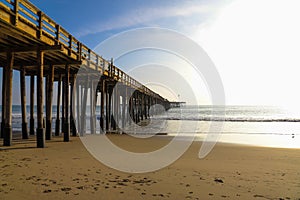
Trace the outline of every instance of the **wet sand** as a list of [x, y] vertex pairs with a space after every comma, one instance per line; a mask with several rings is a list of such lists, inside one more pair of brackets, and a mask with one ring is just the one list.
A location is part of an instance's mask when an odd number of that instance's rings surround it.
[[[15, 140], [13, 147], [6, 147], [0, 146], [0, 200], [12, 199], [16, 200], [21, 199], [73, 199], [148, 199], [282, 199], [300, 199], [300, 149], [267, 148], [218, 143], [211, 153], [205, 158], [201, 160], [197, 157], [201, 142], [194, 142], [185, 154], [178, 160], [171, 165], [158, 171], [141, 174], [132, 174], [120, 172], [107, 167], [92, 157], [82, 144], [79, 138], [75, 137], [68, 143], [62, 142], [62, 138], [55, 138], [51, 141], [46, 142], [47, 147], [43, 149], [36, 149], [34, 138], [29, 139], [29, 141]], [[168, 136], [161, 136], [148, 139], [138, 139], [123, 135], [109, 135], [110, 139], [116, 144], [125, 149], [137, 152], [146, 152], [163, 146], [169, 142]]]

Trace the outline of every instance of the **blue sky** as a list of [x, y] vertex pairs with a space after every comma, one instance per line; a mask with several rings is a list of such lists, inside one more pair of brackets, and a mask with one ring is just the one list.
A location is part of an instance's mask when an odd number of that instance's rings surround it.
[[30, 1], [43, 11], [49, 16], [75, 36], [91, 48], [95, 47], [99, 42], [113, 35], [125, 30], [132, 28], [137, 28], [147, 26], [154, 26], [168, 28], [183, 32], [188, 32], [189, 26], [191, 25], [204, 23], [211, 19], [216, 13], [215, 11], [223, 5], [227, 4], [230, 0], [191, 0], [187, 1], [177, 0], [167, 0], [163, 1], [159, 0], [148, 1], [134, 0], [123, 0], [110, 1], [88, 0], [83, 1], [79, 0], [45, 0], [47, 1], [32, 0]]
[[[149, 27], [158, 27], [171, 29], [180, 32], [193, 40], [205, 50], [216, 66], [224, 85], [227, 104], [262, 105], [299, 106], [300, 98], [299, 92], [300, 79], [298, 79], [300, 62], [300, 30], [299, 26], [300, 14], [300, 2], [296, 0], [195, 0], [184, 1], [177, 0], [129, 1], [110, 1], [88, 0], [60, 0], [31, 0], [31, 2], [71, 33], [78, 39], [92, 49], [108, 38], [123, 31], [135, 28]], [[130, 66], [135, 55], [139, 60], [139, 64], [147, 60], [156, 53], [152, 52], [149, 58], [149, 51], [143, 54], [130, 54], [127, 59], [122, 58], [117, 62], [122, 68], [130, 71]], [[209, 103], [209, 92], [205, 91], [205, 83], [200, 83], [193, 86], [198, 92], [204, 94], [199, 96], [201, 105]], [[19, 104], [18, 92], [18, 84], [19, 80], [18, 73], [15, 73], [14, 82], [14, 104]], [[156, 59], [160, 58], [165, 61], [170, 55], [159, 55]], [[169, 65], [176, 64], [174, 60], [169, 59]], [[181, 68], [188, 67], [183, 62]], [[182, 100], [189, 101], [189, 96]], [[175, 91], [179, 94], [185, 91]], [[144, 79], [140, 75], [139, 80]]]

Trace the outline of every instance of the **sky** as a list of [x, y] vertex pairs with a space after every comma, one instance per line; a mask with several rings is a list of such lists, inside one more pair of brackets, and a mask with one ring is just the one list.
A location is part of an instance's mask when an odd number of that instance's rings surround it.
[[[300, 99], [299, 90], [300, 80], [299, 76], [300, 58], [300, 29], [299, 25], [300, 17], [300, 2], [296, 0], [196, 0], [183, 1], [177, 0], [154, 1], [124, 0], [110, 1], [88, 0], [83, 1], [75, 0], [31, 0], [31, 2], [71, 33], [78, 39], [92, 49], [102, 42], [116, 34], [136, 28], [157, 27], [173, 30], [186, 36], [202, 47], [215, 65], [223, 83], [227, 105], [269, 105], [291, 107], [298, 106]], [[174, 84], [178, 79], [167, 74], [163, 75], [160, 71], [164, 66], [176, 66], [179, 62], [182, 69], [191, 68], [190, 64], [168, 54], [146, 50], [142, 52], [133, 52], [118, 59], [115, 64], [130, 74], [136, 76], [138, 80], [149, 82], [148, 86], [169, 99], [186, 101], [191, 104], [211, 104], [211, 94], [204, 77], [201, 79], [186, 75], [187, 86], [181, 88]], [[172, 88], [169, 92], [155, 84], [151, 84], [150, 78], [156, 78], [156, 83], [166, 77], [171, 81], [167, 83]], [[14, 93], [13, 104], [19, 104], [18, 73], [14, 73]], [[133, 70], [144, 64], [148, 66], [148, 72], [144, 73], [140, 70]], [[157, 78], [157, 73], [161, 75], [161, 79]], [[151, 64], [150, 59], [156, 62]]]

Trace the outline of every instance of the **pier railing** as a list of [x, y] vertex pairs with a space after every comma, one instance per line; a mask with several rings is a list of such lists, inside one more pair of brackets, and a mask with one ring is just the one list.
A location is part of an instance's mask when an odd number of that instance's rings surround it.
[[94, 52], [83, 44], [62, 27], [32, 4], [26, 0], [0, 0], [0, 19], [14, 26], [30, 35], [37, 40], [51, 46], [56, 45], [62, 45], [63, 47], [62, 52], [72, 59], [79, 61], [84, 65], [120, 82], [135, 89], [159, 99], [164, 100], [161, 96], [148, 88], [128, 75], [120, 69], [113, 65], [110, 61], [106, 60]]

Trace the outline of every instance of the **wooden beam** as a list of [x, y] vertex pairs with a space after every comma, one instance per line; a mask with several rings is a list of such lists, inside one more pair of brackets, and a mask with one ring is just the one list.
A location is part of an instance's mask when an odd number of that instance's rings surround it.
[[64, 49], [64, 47], [61, 43], [60, 45], [48, 46], [41, 46], [17, 47], [10, 47], [1, 49], [0, 54], [3, 54], [7, 52], [20, 53], [36, 52], [41, 51], [45, 52], [52, 51], [63, 51]]

